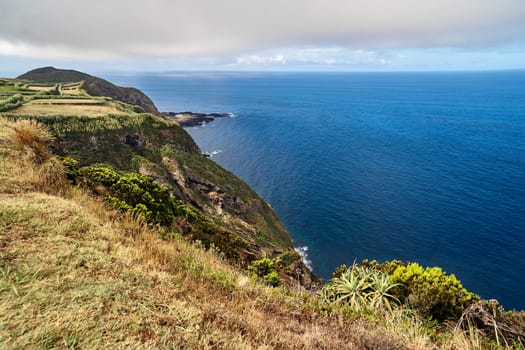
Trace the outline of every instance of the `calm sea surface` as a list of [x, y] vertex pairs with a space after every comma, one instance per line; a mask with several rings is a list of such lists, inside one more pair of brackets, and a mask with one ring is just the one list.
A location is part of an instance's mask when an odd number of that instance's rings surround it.
[[105, 75], [119, 85], [138, 87], [151, 97], [162, 111], [232, 112], [236, 117], [220, 119], [206, 126], [188, 129], [203, 151], [216, 153], [212, 159], [241, 177], [272, 205], [292, 235], [295, 245], [308, 247], [308, 256], [316, 273], [328, 279], [337, 265], [367, 258], [381, 261], [393, 259], [416, 261], [429, 266], [440, 266], [460, 279], [467, 288], [487, 298], [496, 298], [507, 308], [525, 309], [525, 71], [482, 73], [177, 73], [157, 75]]

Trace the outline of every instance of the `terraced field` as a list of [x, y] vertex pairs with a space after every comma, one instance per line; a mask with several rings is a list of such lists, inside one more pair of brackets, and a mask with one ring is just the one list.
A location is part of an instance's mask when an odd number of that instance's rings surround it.
[[[114, 101], [108, 98], [93, 97], [87, 94], [82, 88], [83, 82], [51, 84], [33, 83], [12, 79], [0, 79], [0, 112], [18, 115], [41, 115], [45, 116], [54, 115], [61, 115], [68, 116], [72, 115], [95, 116], [100, 116], [110, 114], [120, 114], [133, 113], [133, 108], [123, 103]], [[23, 99], [19, 97], [17, 101], [13, 102], [13, 97], [23, 95]]]
[[32, 100], [25, 103], [16, 109], [9, 111], [10, 113], [17, 114], [31, 114], [48, 115], [86, 115], [97, 116], [109, 114], [117, 114], [126, 113], [110, 103], [93, 99], [84, 99], [80, 100], [72, 99], [47, 99], [45, 100]]
[[27, 88], [27, 89], [39, 92], [49, 92], [53, 90], [54, 86], [33, 85], [28, 85]]

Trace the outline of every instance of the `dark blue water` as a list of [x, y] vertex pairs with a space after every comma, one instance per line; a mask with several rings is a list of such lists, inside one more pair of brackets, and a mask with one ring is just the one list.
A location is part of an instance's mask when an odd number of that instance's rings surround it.
[[525, 309], [525, 164], [525, 71], [516, 72], [468, 73], [352, 73], [346, 74], [294, 73], [197, 73], [162, 75], [109, 76], [115, 83], [135, 86], [146, 92], [162, 111], [234, 112], [237, 117], [218, 120], [207, 126], [188, 130], [204, 151], [222, 150], [213, 159], [245, 180], [272, 205], [291, 233], [297, 246], [306, 246], [315, 272], [327, 278], [337, 265], [367, 258], [381, 261], [393, 259], [416, 261], [429, 266], [440, 266], [460, 279], [467, 288], [487, 298], [496, 298], [507, 308]]

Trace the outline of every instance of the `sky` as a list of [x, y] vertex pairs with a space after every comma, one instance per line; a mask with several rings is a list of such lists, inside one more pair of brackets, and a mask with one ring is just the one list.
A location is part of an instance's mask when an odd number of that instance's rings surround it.
[[410, 71], [525, 69], [525, 0], [240, 0], [150, 0], [146, 1], [112, 0], [75, 1], [71, 0], [0, 0], [0, 76], [16, 75], [33, 68], [46, 65], [84, 70], [91, 72], [197, 70], [340, 71]]

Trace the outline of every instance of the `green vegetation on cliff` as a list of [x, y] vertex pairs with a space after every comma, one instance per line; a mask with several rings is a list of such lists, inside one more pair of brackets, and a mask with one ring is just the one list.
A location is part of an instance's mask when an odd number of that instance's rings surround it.
[[[5, 82], [4, 86], [23, 86], [34, 93], [22, 99], [22, 104], [11, 108], [1, 115], [11, 121], [28, 120], [35, 121], [46, 127], [53, 137], [52, 148], [54, 154], [76, 163], [78, 179], [71, 179], [77, 183], [90, 184], [92, 189], [106, 187], [102, 195], [117, 207], [137, 213], [141, 212], [150, 221], [195, 240], [199, 240], [207, 246], [212, 244], [222, 250], [225, 255], [242, 264], [264, 257], [277, 258], [282, 254], [294, 252], [290, 236], [269, 205], [237, 177], [203, 156], [194, 141], [178, 123], [165, 117], [144, 113], [132, 106], [106, 97], [91, 97], [84, 92], [72, 96], [69, 89], [81, 85], [57, 83], [61, 87], [58, 95], [48, 95], [48, 91], [34, 90], [35, 82], [10, 80]], [[124, 194], [135, 189], [141, 189], [141, 196], [154, 197], [154, 193], [143, 188], [153, 183], [171, 196], [169, 201], [158, 201], [158, 197], [148, 206], [146, 199], [139, 202]], [[282, 268], [281, 273], [286, 274], [299, 268], [301, 272], [301, 283], [308, 285], [313, 277], [298, 257]], [[50, 74], [46, 68], [39, 78], [57, 84], [56, 74], [61, 78], [78, 78], [75, 72], [55, 70]], [[95, 174], [113, 174], [113, 183], [96, 183]], [[125, 182], [128, 187], [119, 189]], [[38, 85], [42, 89], [49, 85]]]

